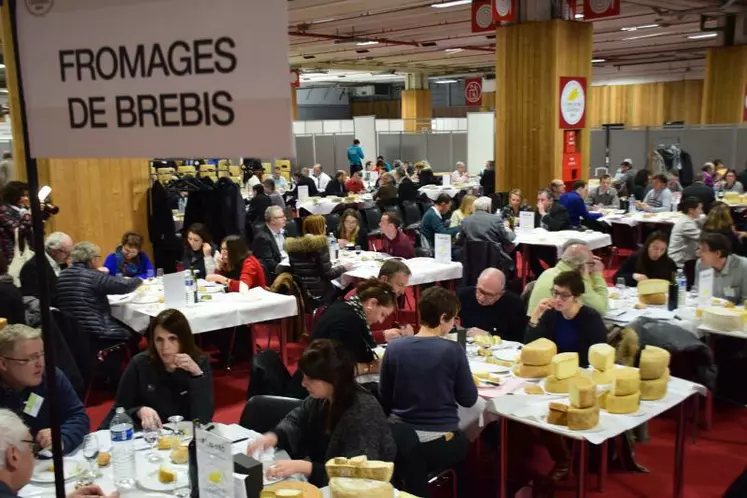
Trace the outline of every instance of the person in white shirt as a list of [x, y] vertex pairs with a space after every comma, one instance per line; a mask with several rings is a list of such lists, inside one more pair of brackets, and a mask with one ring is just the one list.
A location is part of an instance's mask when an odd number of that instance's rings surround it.
[[274, 184], [276, 189], [285, 191], [289, 189], [289, 184], [287, 180], [282, 176], [282, 172], [281, 168], [276, 166], [273, 170], [272, 178], [271, 179]]
[[456, 163], [456, 169], [451, 175], [451, 179], [452, 183], [465, 183], [469, 182], [469, 176], [466, 171], [466, 167], [464, 163], [460, 161]]
[[323, 172], [321, 164], [315, 164], [313, 167], [313, 172], [311, 177], [315, 184], [318, 191], [320, 192], [324, 192], [328, 184], [331, 180], [330, 176]]

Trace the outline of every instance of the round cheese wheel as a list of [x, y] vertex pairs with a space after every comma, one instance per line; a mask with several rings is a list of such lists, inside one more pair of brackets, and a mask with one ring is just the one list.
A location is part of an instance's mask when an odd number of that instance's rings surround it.
[[568, 428], [571, 430], [587, 430], [593, 428], [599, 424], [599, 406], [593, 406], [585, 408], [579, 408], [571, 406], [568, 410], [567, 416]]
[[557, 353], [557, 348], [554, 342], [544, 338], [540, 338], [526, 345], [522, 348], [520, 356], [522, 364], [533, 366], [538, 366], [549, 365], [554, 357]]
[[332, 478], [329, 482], [330, 498], [394, 498], [394, 489], [391, 483], [364, 479], [340, 478]]
[[551, 364], [536, 366], [520, 363], [515, 370], [516, 375], [520, 377], [527, 378], [540, 378], [549, 376], [551, 373]]
[[546, 378], [545, 383], [545, 390], [550, 393], [562, 394], [566, 394], [568, 393], [570, 378], [563, 379], [561, 380], [554, 376], [551, 375]]
[[596, 384], [601, 385], [606, 385], [611, 383], [611, 377], [609, 372], [601, 371], [597, 370], [593, 370], [591, 375], [592, 379]]
[[595, 405], [596, 395], [596, 386], [592, 380], [583, 376], [579, 376], [572, 378], [569, 384], [569, 395], [572, 407], [579, 408], [588, 408]]
[[639, 367], [639, 372], [641, 380], [652, 380], [661, 378], [669, 366], [671, 355], [667, 350], [654, 346], [647, 345], [641, 352]]
[[638, 392], [640, 388], [640, 378], [638, 370], [628, 367], [622, 367], [610, 371], [610, 375], [612, 383], [611, 394], [617, 396], [626, 396]]
[[615, 414], [629, 414], [638, 411], [640, 404], [640, 392], [636, 392], [630, 395], [622, 396], [614, 395], [611, 393], [606, 396], [605, 405], [607, 412]]
[[667, 368], [663, 376], [657, 379], [647, 380], [642, 380], [640, 386], [641, 400], [651, 401], [661, 399], [666, 395], [667, 391], [669, 376], [669, 369]]
[[615, 350], [611, 345], [604, 343], [598, 343], [600, 344], [595, 344], [589, 347], [588, 355], [590, 364], [596, 369], [600, 371], [605, 371], [610, 369], [614, 366], [615, 360]]

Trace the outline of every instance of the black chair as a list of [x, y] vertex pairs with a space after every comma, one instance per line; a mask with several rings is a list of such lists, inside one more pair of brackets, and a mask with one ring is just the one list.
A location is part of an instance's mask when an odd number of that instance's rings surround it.
[[379, 225], [381, 218], [381, 211], [379, 207], [371, 207], [363, 210], [367, 228], [369, 238], [373, 237], [377, 237], [381, 235]]
[[248, 400], [241, 415], [239, 423], [242, 427], [258, 432], [261, 434], [273, 430], [282, 419], [295, 408], [301, 405], [303, 401], [299, 399], [277, 396], [257, 395]]
[[258, 395], [271, 395], [278, 396], [286, 394], [286, 388], [291, 378], [290, 374], [277, 353], [271, 350], [264, 350], [255, 356], [252, 360], [252, 365], [247, 394], [247, 400]]
[[333, 212], [325, 216], [327, 229], [327, 232], [332, 232], [336, 233], [341, 219], [341, 214]]
[[405, 201], [403, 204], [404, 213], [403, 218], [403, 230], [408, 231], [419, 230], [421, 220], [423, 215], [418, 204], [414, 202]]

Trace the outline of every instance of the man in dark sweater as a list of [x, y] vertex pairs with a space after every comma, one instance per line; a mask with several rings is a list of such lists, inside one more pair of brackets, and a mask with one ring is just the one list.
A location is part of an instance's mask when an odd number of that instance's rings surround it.
[[460, 303], [461, 326], [468, 329], [468, 335], [486, 334], [497, 335], [506, 340], [523, 342], [524, 333], [526, 326], [526, 318], [523, 304], [520, 297], [512, 292], [505, 290], [505, 276], [502, 271], [494, 268], [487, 268], [480, 274], [475, 287], [461, 288], [457, 293]]
[[[44, 347], [40, 330], [20, 324], [13, 324], [0, 330], [0, 408], [7, 408], [15, 412], [29, 428], [35, 442], [42, 448], [48, 448], [52, 445], [49, 395], [50, 387], [44, 376]], [[61, 424], [61, 436], [64, 454], [72, 452], [80, 445], [85, 435], [89, 433], [90, 423], [83, 405], [63, 372], [58, 369], [56, 373], [56, 384], [57, 408]]]
[[714, 191], [712, 187], [705, 185], [704, 180], [704, 176], [702, 172], [700, 172], [695, 175], [695, 179], [694, 183], [684, 189], [682, 193], [682, 199], [685, 199], [689, 197], [696, 197], [702, 204], [703, 212], [707, 214], [715, 200]]

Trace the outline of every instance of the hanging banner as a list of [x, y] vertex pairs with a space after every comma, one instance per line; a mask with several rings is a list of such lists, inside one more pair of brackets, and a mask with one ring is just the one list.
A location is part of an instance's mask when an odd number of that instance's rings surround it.
[[616, 16], [620, 15], [620, 0], [583, 0], [583, 9], [584, 19], [587, 20]]
[[747, 86], [746, 84], [745, 89], [743, 101], [743, 121], [747, 123]]
[[299, 88], [300, 86], [300, 71], [296, 69], [292, 69], [290, 73], [290, 82], [292, 87], [295, 88]]
[[482, 78], [474, 78], [465, 80], [465, 99], [466, 105], [471, 106], [477, 106], [482, 105]]
[[492, 17], [494, 22], [513, 22], [517, 20], [516, 0], [492, 0]]
[[580, 77], [560, 77], [559, 111], [559, 127], [562, 129], [580, 129], [585, 127], [586, 97], [586, 78]]
[[[57, 0], [14, 0], [10, 1], [25, 103], [25, 120], [30, 138], [30, 154], [35, 157], [284, 157], [293, 156], [291, 95], [286, 86], [277, 84], [288, 77], [287, 3], [262, 0]], [[190, 26], [209, 26], [209, 29], [184, 29]]]
[[494, 31], [496, 28], [493, 18], [491, 0], [474, 0], [471, 4], [472, 33], [476, 33]]

